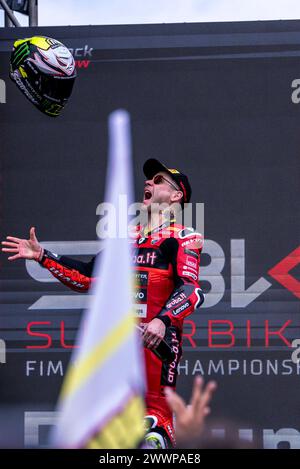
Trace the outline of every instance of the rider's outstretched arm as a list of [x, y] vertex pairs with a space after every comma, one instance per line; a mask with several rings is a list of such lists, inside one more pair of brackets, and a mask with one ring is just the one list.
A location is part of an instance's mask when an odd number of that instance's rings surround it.
[[39, 262], [43, 267], [47, 268], [52, 275], [68, 287], [78, 292], [86, 292], [90, 287], [91, 283], [94, 279], [92, 277], [92, 273], [96, 256], [92, 258], [89, 262], [84, 262], [65, 256], [60, 256], [44, 249], [43, 256]]
[[30, 230], [30, 234], [29, 239], [23, 239], [11, 236], [7, 236], [5, 241], [2, 241], [2, 251], [11, 254], [8, 258], [9, 261], [14, 261], [18, 259], [28, 259], [37, 261], [44, 267], [48, 269], [54, 277], [70, 288], [79, 292], [86, 292], [89, 288], [92, 281], [92, 274], [95, 258], [95, 257], [88, 262], [84, 262], [73, 259], [66, 256], [58, 256], [43, 248], [36, 236], [34, 226]]

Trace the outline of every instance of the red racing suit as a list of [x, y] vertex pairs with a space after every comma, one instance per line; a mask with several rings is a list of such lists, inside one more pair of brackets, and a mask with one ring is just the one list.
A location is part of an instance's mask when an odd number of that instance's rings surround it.
[[[163, 440], [174, 445], [175, 441], [172, 414], [166, 402], [164, 394], [164, 386], [175, 388], [177, 375], [177, 367], [182, 354], [182, 339], [183, 319], [203, 303], [204, 297], [198, 283], [200, 255], [203, 244], [203, 237], [191, 228], [186, 228], [173, 222], [166, 222], [145, 235], [139, 228], [135, 229], [133, 236], [133, 261], [135, 281], [134, 302], [135, 310], [141, 324], [149, 322], [156, 317], [162, 320], [166, 326], [165, 341], [172, 347], [175, 357], [173, 362], [162, 361], [150, 350], [144, 347], [147, 381], [146, 404], [150, 433], [158, 431], [162, 436]], [[46, 268], [58, 279], [70, 288], [78, 292], [86, 292], [93, 280], [92, 275], [95, 257], [91, 261], [86, 263], [64, 256], [58, 256], [46, 250], [40, 264]]]

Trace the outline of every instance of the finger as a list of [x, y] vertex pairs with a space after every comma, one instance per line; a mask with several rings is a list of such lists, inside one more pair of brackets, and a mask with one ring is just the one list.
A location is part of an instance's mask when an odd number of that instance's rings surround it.
[[171, 410], [177, 415], [181, 413], [181, 415], [184, 411], [185, 413], [186, 405], [183, 399], [175, 392], [171, 389], [169, 388], [165, 388], [164, 391], [166, 398], [166, 400]]
[[150, 334], [149, 332], [148, 336], [148, 340], [149, 346], [151, 346], [155, 345], [155, 344], [157, 340], [157, 336], [153, 334]]
[[19, 244], [15, 243], [6, 241], [2, 241], [2, 244], [8, 246], [15, 247]]
[[22, 241], [22, 239], [10, 236], [8, 236], [5, 238], [18, 243], [21, 241]]
[[2, 251], [5, 252], [19, 252], [19, 249], [17, 248], [2, 248]]
[[213, 394], [217, 387], [217, 383], [214, 381], [210, 381], [206, 386], [205, 390], [204, 390], [201, 402], [201, 407], [206, 407], [210, 402], [212, 398]]
[[156, 346], [155, 342], [151, 341], [148, 343], [148, 348], [152, 350], [153, 350], [157, 347]]
[[151, 335], [151, 339], [149, 343], [150, 348], [155, 349], [160, 343], [163, 337], [161, 336], [163, 335], [159, 335], [156, 333], [152, 333]]
[[148, 329], [145, 334], [145, 337], [151, 340], [155, 339], [156, 337], [157, 339], [157, 335], [154, 333], [150, 331], [148, 330], [150, 329]]
[[147, 348], [151, 339], [151, 336], [149, 334], [145, 334], [147, 335], [144, 335], [143, 340], [144, 340], [144, 344]]
[[156, 338], [156, 340], [155, 340], [150, 344], [152, 349], [156, 349], [158, 347], [162, 340], [162, 338]]
[[12, 261], [17, 259], [21, 257], [19, 254], [14, 255], [16, 256], [12, 256], [8, 257], [8, 260]]
[[202, 392], [203, 384], [203, 379], [200, 375], [196, 376], [193, 383], [193, 387], [191, 401], [190, 403], [193, 408], [197, 407], [197, 406], [201, 401]]
[[32, 241], [36, 241], [35, 228], [36, 227], [31, 227], [30, 232], [30, 238]]

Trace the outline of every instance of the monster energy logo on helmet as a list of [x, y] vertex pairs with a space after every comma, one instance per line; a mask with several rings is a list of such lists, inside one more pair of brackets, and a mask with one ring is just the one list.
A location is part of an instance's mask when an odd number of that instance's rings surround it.
[[39, 110], [48, 115], [54, 117], [58, 116], [66, 104], [71, 94], [76, 76], [76, 72], [74, 59], [68, 48], [67, 48], [60, 42], [54, 39], [42, 36], [33, 36], [35, 37], [18, 40], [14, 43], [10, 64], [10, 76], [22, 92]]

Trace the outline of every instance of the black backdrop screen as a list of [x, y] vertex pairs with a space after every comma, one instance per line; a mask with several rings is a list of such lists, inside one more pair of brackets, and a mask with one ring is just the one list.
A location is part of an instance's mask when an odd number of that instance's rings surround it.
[[[35, 225], [39, 240], [56, 252], [78, 256], [91, 256], [96, 248], [97, 205], [102, 201], [107, 157], [107, 116], [116, 108], [126, 108], [131, 114], [136, 197], [140, 198], [143, 186], [142, 164], [147, 157], [158, 157], [170, 167], [179, 167], [190, 176], [193, 189], [193, 201], [205, 203], [205, 245], [202, 257], [201, 281], [207, 294], [205, 305], [186, 320], [183, 355], [177, 390], [188, 400], [195, 372], [219, 382], [211, 414], [218, 420], [232, 419], [238, 423], [241, 435], [258, 440], [261, 447], [276, 447], [286, 440], [289, 447], [300, 448], [299, 364], [292, 362], [292, 341], [300, 337], [299, 279], [300, 113], [298, 90], [300, 83], [300, 21], [280, 22], [45, 28], [0, 29], [0, 88], [1, 238], [10, 235], [28, 237], [29, 228]], [[86, 297], [68, 291], [34, 263], [10, 262], [1, 254], [0, 338], [7, 343], [6, 363], [0, 363], [1, 445], [44, 446], [46, 431], [55, 420], [55, 405]], [[8, 78], [9, 57], [13, 42], [21, 34], [23, 38], [39, 34], [59, 39], [72, 49], [77, 62], [78, 76], [71, 99], [61, 117], [53, 119], [43, 115], [30, 104]]]

